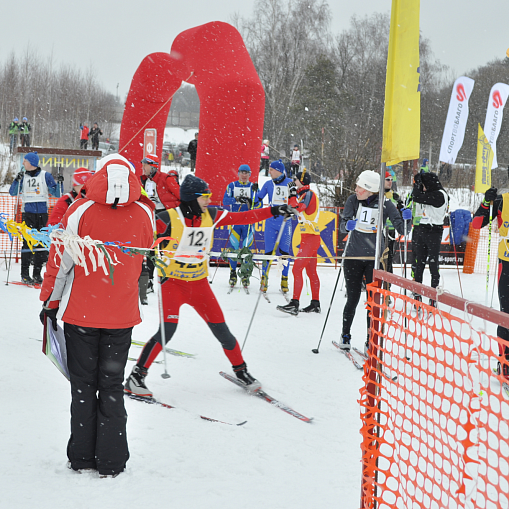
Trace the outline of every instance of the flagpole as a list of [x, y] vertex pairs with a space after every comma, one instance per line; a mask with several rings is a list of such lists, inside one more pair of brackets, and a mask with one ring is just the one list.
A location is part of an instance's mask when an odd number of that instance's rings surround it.
[[385, 189], [384, 189], [386, 166], [386, 162], [381, 163], [380, 176], [379, 199], [379, 210], [376, 237], [375, 264], [374, 268], [379, 270], [380, 264], [379, 264], [381, 245], [381, 236], [383, 229], [383, 215], [384, 193]]

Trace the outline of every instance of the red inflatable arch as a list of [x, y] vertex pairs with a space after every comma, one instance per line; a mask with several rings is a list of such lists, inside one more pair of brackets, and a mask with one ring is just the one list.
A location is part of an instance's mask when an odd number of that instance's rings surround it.
[[221, 22], [213, 22], [184, 31], [178, 35], [172, 44], [171, 53], [154, 53], [147, 56], [142, 62], [134, 75], [126, 102], [120, 133], [120, 153], [135, 164], [137, 173], [141, 174], [144, 130], [148, 128], [157, 128], [157, 156], [162, 157], [162, 136], [171, 104], [171, 97], [180, 87], [183, 81], [195, 85], [200, 101], [199, 140], [195, 174], [208, 182], [213, 193], [212, 202], [221, 203], [226, 185], [237, 177], [237, 169], [240, 164], [248, 164], [253, 171], [252, 180], [257, 181], [260, 161], [260, 148], [263, 131], [265, 96], [262, 85], [239, 32], [229, 24]]

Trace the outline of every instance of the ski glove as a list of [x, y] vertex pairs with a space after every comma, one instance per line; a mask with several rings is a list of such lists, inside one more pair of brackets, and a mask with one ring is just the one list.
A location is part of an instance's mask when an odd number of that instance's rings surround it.
[[497, 188], [493, 187], [492, 187], [485, 192], [484, 203], [487, 204], [488, 204], [496, 199], [498, 191], [497, 192]]
[[256, 192], [258, 191], [259, 187], [257, 183], [253, 183], [251, 187], [253, 192], [257, 193]]
[[23, 177], [23, 173], [21, 170], [16, 176], [14, 180], [16, 181], [20, 181]]
[[288, 184], [289, 192], [289, 196], [290, 198], [298, 196], [297, 195], [297, 190], [296, 186], [294, 182], [290, 182], [292, 183]]
[[348, 220], [346, 224], [346, 229], [347, 231], [351, 231], [355, 229], [356, 228], [357, 220], [358, 219], [350, 219], [352, 220]]
[[51, 321], [54, 331], [57, 331], [57, 313], [59, 308], [48, 308], [44, 307], [41, 311], [39, 316], [42, 324], [44, 325], [44, 320], [46, 316]]
[[64, 176], [62, 175], [58, 175], [56, 179], [58, 183], [64, 182]]
[[237, 201], [242, 204], [246, 204], [250, 206], [251, 206], [251, 201], [248, 197], [244, 196], [241, 196], [237, 198]]
[[403, 208], [405, 209], [402, 209], [402, 216], [403, 220], [411, 220], [412, 218], [412, 213], [411, 209], [407, 208]]
[[271, 208], [271, 212], [274, 217], [276, 217], [282, 215], [286, 216], [297, 215], [298, 211], [290, 206], [286, 204], [284, 204], [280, 206], [272, 206]]

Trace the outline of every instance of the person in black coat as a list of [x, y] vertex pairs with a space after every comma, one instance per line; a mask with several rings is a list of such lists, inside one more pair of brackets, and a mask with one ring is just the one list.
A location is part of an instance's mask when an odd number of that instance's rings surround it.
[[191, 171], [193, 171], [194, 172], [196, 164], [197, 151], [198, 141], [198, 133], [195, 133], [195, 139], [190, 141], [187, 151], [188, 151], [190, 155], [191, 165]]
[[[424, 173], [420, 172], [414, 178], [414, 185], [412, 193], [412, 198], [415, 205], [415, 216], [420, 217], [419, 223], [413, 227], [412, 245], [414, 258], [413, 269], [413, 279], [417, 282], [422, 283], [424, 270], [427, 262], [431, 275], [431, 288], [437, 288], [440, 282], [439, 261], [439, 255], [442, 238], [444, 220], [448, 210], [449, 198], [436, 174], [432, 172]], [[421, 295], [414, 295], [415, 300], [422, 300]], [[436, 303], [430, 302], [431, 306]]]
[[98, 150], [99, 144], [99, 136], [104, 134], [100, 128], [99, 128], [97, 123], [94, 123], [92, 128], [89, 133], [89, 138], [91, 139], [92, 143], [92, 150]]

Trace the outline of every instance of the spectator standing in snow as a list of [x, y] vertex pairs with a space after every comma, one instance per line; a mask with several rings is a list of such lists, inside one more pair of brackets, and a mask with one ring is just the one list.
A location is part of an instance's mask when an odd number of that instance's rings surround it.
[[28, 123], [27, 117], [23, 117], [23, 121], [21, 125], [20, 126], [20, 136], [21, 146], [24, 147], [30, 147], [30, 137], [31, 127], [30, 123]]
[[[28, 227], [39, 230], [47, 225], [48, 217], [48, 195], [50, 194], [56, 197], [60, 196], [59, 187], [51, 175], [39, 167], [39, 157], [37, 152], [31, 152], [25, 155], [23, 163], [25, 170], [17, 175], [9, 190], [10, 196], [17, 196], [19, 192], [22, 199], [22, 219]], [[21, 257], [21, 274], [22, 282], [29, 285], [42, 283], [41, 271], [43, 266], [47, 259], [47, 251], [39, 247], [34, 249], [35, 253], [30, 250], [28, 243], [24, 239]], [[32, 260], [34, 267], [32, 277], [28, 274]], [[63, 176], [58, 176], [58, 182], [63, 181]]]
[[94, 123], [92, 128], [89, 133], [89, 136], [92, 142], [92, 150], [98, 150], [99, 146], [99, 136], [104, 134], [100, 128], [99, 128], [97, 123]]
[[[124, 404], [122, 383], [130, 346], [133, 327], [141, 322], [138, 296], [137, 281], [141, 271], [142, 255], [131, 256], [114, 248], [106, 248], [118, 261], [113, 274], [114, 284], [99, 267], [96, 271], [89, 256], [98, 256], [84, 248], [87, 268], [77, 265], [67, 250], [52, 243], [51, 253], [39, 300], [44, 302], [40, 318], [57, 331], [57, 317], [63, 320], [71, 389], [71, 433], [67, 448], [70, 469], [77, 471], [84, 469], [97, 470], [100, 477], [115, 477], [124, 470], [129, 457], [126, 429], [127, 416]], [[152, 246], [154, 226], [152, 202], [141, 195], [140, 182], [126, 159], [116, 153], [114, 158], [109, 158], [86, 185], [87, 198], [72, 203], [62, 220], [66, 232], [84, 238], [88, 236], [93, 239], [146, 249]], [[56, 256], [57, 248], [62, 258]]]
[[16, 116], [10, 124], [8, 129], [10, 140], [10, 155], [12, 155], [14, 151], [14, 148], [17, 148], [18, 143], [17, 139], [19, 131], [19, 126], [17, 117]]
[[197, 153], [198, 139], [198, 133], [195, 133], [195, 139], [190, 141], [187, 151], [189, 152], [190, 156], [191, 171], [195, 171]]
[[299, 148], [299, 147], [296, 143], [292, 151], [291, 160], [291, 164], [290, 177], [297, 174], [299, 170], [301, 162], [301, 154]]
[[86, 122], [82, 124], [84, 125], [80, 125], [81, 132], [80, 143], [80, 149], [85, 150], [87, 149], [88, 142], [89, 136], [89, 129]]

